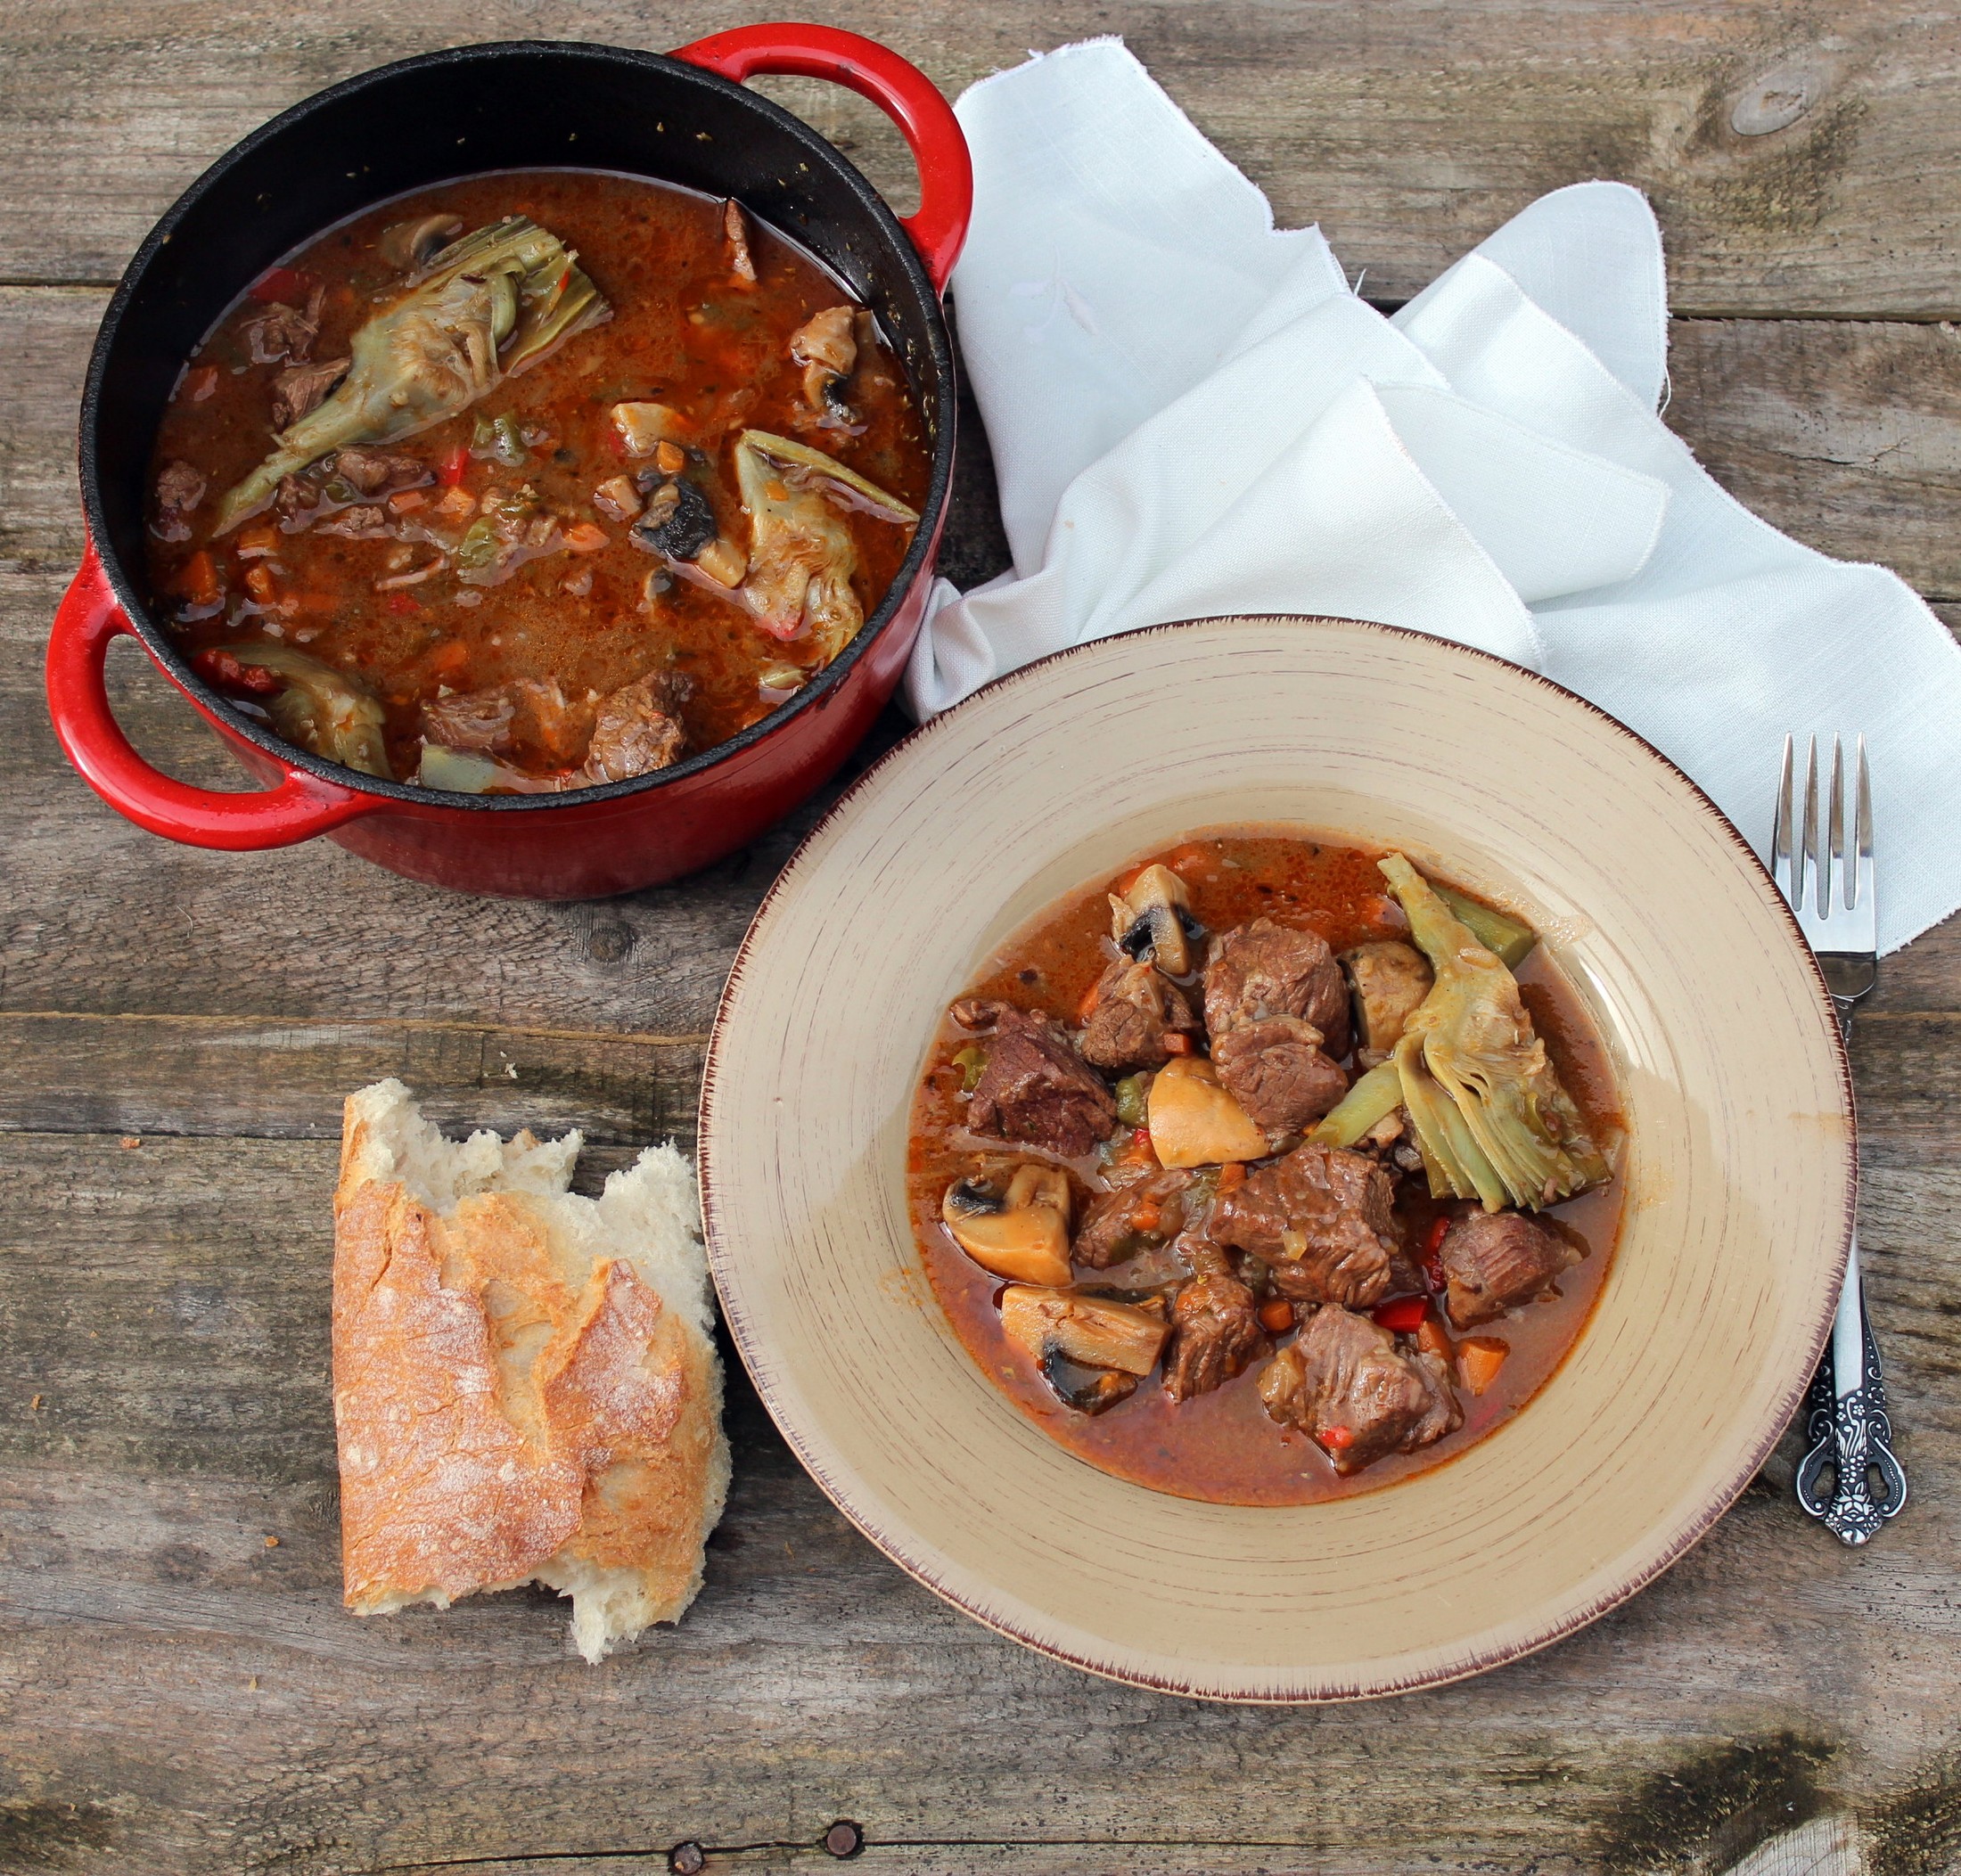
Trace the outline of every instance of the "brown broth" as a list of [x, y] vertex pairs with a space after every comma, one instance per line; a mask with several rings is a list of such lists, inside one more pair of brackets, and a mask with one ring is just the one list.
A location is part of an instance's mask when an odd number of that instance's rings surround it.
[[[747, 291], [732, 288], [719, 202], [671, 185], [606, 172], [555, 169], [496, 173], [444, 184], [375, 207], [297, 250], [283, 265], [327, 289], [315, 359], [345, 357], [351, 333], [400, 290], [402, 276], [375, 250], [384, 227], [436, 211], [455, 215], [471, 229], [521, 212], [562, 238], [614, 309], [611, 321], [573, 337], [460, 415], [386, 447], [439, 465], [469, 443], [480, 417], [509, 414], [553, 438], [520, 469], [472, 461], [463, 486], [478, 496], [493, 485], [529, 484], [546, 512], [603, 528], [609, 543], [596, 553], [557, 552], [523, 565], [503, 584], [476, 588], [443, 575], [402, 592], [377, 593], [394, 541], [346, 539], [314, 531], [285, 535], [274, 561], [276, 601], [261, 606], [246, 593], [238, 536], [209, 539], [217, 495], [246, 476], [270, 451], [273, 365], [252, 365], [241, 329], [265, 307], [246, 296], [192, 357], [159, 430], [152, 471], [185, 460], [208, 478], [208, 493], [185, 541], [150, 540], [151, 587], [187, 652], [281, 642], [361, 677], [383, 702], [389, 754], [398, 779], [414, 775], [419, 758], [419, 706], [443, 687], [465, 692], [521, 678], [556, 679], [568, 697], [611, 692], [672, 659], [696, 684], [683, 714], [691, 753], [726, 740], [782, 702], [759, 692], [759, 674], [773, 665], [820, 666], [809, 633], [785, 643], [765, 634], [739, 605], [679, 578], [649, 607], [643, 583], [660, 564], [590, 502], [597, 485], [637, 465], [623, 459], [609, 415], [616, 401], [659, 399], [693, 419], [714, 460], [718, 518], [726, 537], [746, 548], [749, 527], [735, 497], [734, 438], [748, 426], [805, 440], [917, 509], [929, 486], [930, 455], [903, 369], [882, 340], [849, 381], [859, 433], [798, 429], [801, 369], [789, 357], [788, 336], [811, 315], [851, 297], [813, 257], [751, 217], [745, 225], [759, 281]], [[867, 619], [882, 599], [910, 547], [912, 528], [855, 512], [845, 517], [859, 557], [853, 586]], [[224, 610], [208, 619], [184, 619], [187, 562], [207, 550], [225, 594]], [[549, 758], [519, 753], [521, 765], [548, 773]], [[588, 592], [565, 589], [589, 575]]]
[[[961, 1071], [951, 1057], [972, 1038], [947, 1020], [935, 1036], [912, 1110], [907, 1189], [915, 1235], [933, 1290], [973, 1360], [1018, 1407], [1071, 1451], [1102, 1470], [1156, 1490], [1209, 1502], [1258, 1505], [1306, 1504], [1377, 1489], [1448, 1462], [1523, 1409], [1564, 1359], [1589, 1317], [1612, 1260], [1621, 1213], [1620, 1179], [1545, 1214], [1585, 1241], [1588, 1255], [1559, 1280], [1555, 1298], [1530, 1303], [1474, 1331], [1504, 1339], [1511, 1350], [1495, 1382], [1480, 1397], [1457, 1389], [1465, 1421], [1460, 1430], [1411, 1454], [1394, 1454], [1343, 1479], [1310, 1438], [1268, 1418], [1258, 1392], [1261, 1359], [1215, 1391], [1174, 1404], [1153, 1378], [1127, 1400], [1095, 1417], [1070, 1409], [1050, 1390], [1030, 1356], [1003, 1333], [996, 1300], [1005, 1284], [962, 1252], [939, 1217], [942, 1194], [955, 1180], [1030, 1156], [1011, 1143], [980, 1143], [962, 1129]], [[1145, 858], [1049, 908], [1003, 945], [963, 995], [1000, 998], [1071, 1024], [1112, 956], [1107, 896], [1141, 865], [1161, 860], [1186, 880], [1195, 916], [1216, 932], [1265, 914], [1317, 931], [1337, 953], [1371, 939], [1407, 938], [1407, 922], [1375, 866], [1379, 850], [1327, 844], [1300, 834], [1265, 829], [1210, 831]], [[1610, 1056], [1576, 994], [1539, 946], [1517, 971], [1527, 1007], [1560, 1075], [1597, 1138], [1620, 1133]], [[1418, 1181], [1400, 1182], [1397, 1211], [1413, 1241], [1419, 1241], [1438, 1211]]]

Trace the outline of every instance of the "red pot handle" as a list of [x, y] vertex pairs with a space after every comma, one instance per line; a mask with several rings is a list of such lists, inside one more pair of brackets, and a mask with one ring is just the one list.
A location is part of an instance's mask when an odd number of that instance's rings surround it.
[[677, 48], [672, 55], [739, 83], [759, 74], [784, 74], [826, 78], [852, 89], [880, 106], [896, 122], [912, 151], [921, 180], [921, 208], [901, 222], [923, 258], [935, 291], [943, 291], [964, 242], [972, 208], [972, 169], [966, 141], [951, 108], [931, 80], [918, 69], [878, 42], [841, 29], [799, 22], [774, 22], [732, 29]]
[[103, 799], [127, 818], [153, 833], [198, 847], [234, 851], [262, 849], [302, 841], [372, 810], [377, 803], [298, 769], [287, 769], [284, 781], [267, 791], [232, 793], [203, 790], [169, 778], [146, 763], [127, 739], [111, 713], [105, 688], [104, 662], [111, 640], [134, 629], [114, 598], [92, 542], [55, 615], [45, 671], [50, 712], [56, 735], [77, 770]]

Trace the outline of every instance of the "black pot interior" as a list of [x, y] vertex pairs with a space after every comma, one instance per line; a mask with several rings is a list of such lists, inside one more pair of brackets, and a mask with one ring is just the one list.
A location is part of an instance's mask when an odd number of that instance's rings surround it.
[[[235, 147], [185, 194], [138, 251], [103, 324], [84, 397], [80, 445], [83, 497], [92, 533], [119, 596], [149, 643], [185, 682], [196, 683], [144, 609], [144, 493], [149, 458], [163, 408], [188, 356], [242, 290], [300, 243], [377, 201], [454, 177], [510, 167], [579, 167], [635, 173], [742, 201], [746, 208], [812, 251], [872, 308], [904, 359], [933, 448], [932, 480], [912, 553], [880, 609], [799, 707], [834, 685], [897, 608], [929, 552], [951, 476], [953, 387], [950, 349], [938, 299], [903, 231], [862, 175], [822, 137], [764, 98], [671, 58], [601, 46], [511, 42], [417, 57], [352, 79], [295, 107]], [[227, 720], [283, 759], [344, 781], [348, 772], [283, 743], [226, 707]], [[660, 775], [686, 773], [758, 736], [760, 725]], [[359, 777], [363, 790], [426, 799], [422, 791]], [[513, 807], [539, 798], [463, 797], [457, 803]]]

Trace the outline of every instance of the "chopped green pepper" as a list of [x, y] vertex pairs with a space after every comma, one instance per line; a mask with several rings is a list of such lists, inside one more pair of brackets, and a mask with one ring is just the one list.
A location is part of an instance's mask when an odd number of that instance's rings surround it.
[[1146, 1124], [1147, 1094], [1150, 1078], [1147, 1073], [1138, 1072], [1124, 1077], [1116, 1084], [1114, 1091], [1118, 1119], [1125, 1126], [1134, 1128]]
[[978, 1084], [985, 1069], [987, 1058], [985, 1050], [977, 1043], [964, 1047], [953, 1057], [953, 1063], [963, 1069], [962, 1092], [970, 1094]]

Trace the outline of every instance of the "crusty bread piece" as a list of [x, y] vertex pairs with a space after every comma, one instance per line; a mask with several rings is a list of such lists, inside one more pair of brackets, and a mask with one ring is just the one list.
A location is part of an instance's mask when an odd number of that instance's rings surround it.
[[341, 1479], [345, 1602], [363, 1616], [539, 1581], [572, 1597], [574, 1642], [590, 1662], [653, 1622], [677, 1620], [702, 1585], [704, 1542], [724, 1507], [730, 1465], [720, 1419], [722, 1388], [692, 1167], [670, 1144], [649, 1149], [593, 1201], [567, 1192], [581, 1135], [540, 1143], [526, 1130], [507, 1143], [487, 1131], [454, 1143], [422, 1118], [407, 1088], [390, 1078], [348, 1098], [335, 1209], [333, 1380]]

